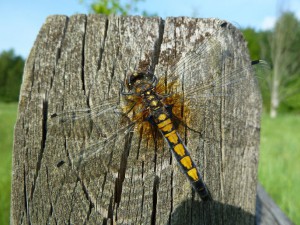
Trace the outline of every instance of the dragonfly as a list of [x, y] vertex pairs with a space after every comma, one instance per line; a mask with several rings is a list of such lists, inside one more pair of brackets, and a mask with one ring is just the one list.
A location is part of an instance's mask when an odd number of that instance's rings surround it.
[[[196, 120], [202, 112], [209, 111], [213, 107], [219, 107], [221, 98], [229, 99], [235, 97], [234, 90], [248, 85], [254, 80], [250, 75], [254, 68], [260, 66], [265, 63], [259, 60], [236, 66], [233, 71], [224, 71], [224, 63], [232, 58], [230, 52], [223, 48], [222, 43], [214, 36], [226, 34], [228, 23], [221, 20], [217, 26], [216, 30], [209, 35], [200, 43], [198, 47], [189, 51], [178, 61], [171, 65], [168, 74], [159, 73], [159, 66], [154, 65], [150, 62], [140, 61], [133, 70], [124, 69], [127, 73], [122, 81], [119, 81], [120, 89], [120, 94], [108, 98], [87, 108], [71, 110], [53, 113], [50, 119], [54, 127], [68, 134], [89, 130], [86, 132], [96, 132], [98, 141], [82, 148], [73, 161], [76, 169], [81, 168], [96, 157], [102, 160], [107, 157], [109, 162], [103, 167], [121, 167], [112, 155], [112, 151], [124, 151], [124, 148], [120, 147], [121, 140], [127, 139], [124, 145], [131, 145], [131, 140], [133, 133], [137, 133], [154, 146], [166, 143], [182, 172], [186, 177], [194, 190], [203, 201], [211, 201], [212, 197], [204, 181], [200, 171], [181, 134], [185, 134], [186, 129], [196, 133], [203, 134], [199, 127], [193, 127], [191, 120]], [[204, 70], [198, 66], [202, 63], [209, 63], [212, 67]], [[65, 161], [60, 161], [56, 166], [61, 167]], [[138, 143], [132, 147], [140, 148]], [[147, 161], [147, 153], [143, 159]], [[122, 167], [128, 167], [126, 163]]]

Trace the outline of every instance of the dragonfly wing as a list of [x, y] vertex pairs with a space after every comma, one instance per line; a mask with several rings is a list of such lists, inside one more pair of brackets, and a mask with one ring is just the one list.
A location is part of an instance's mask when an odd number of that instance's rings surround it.
[[[66, 140], [67, 149], [73, 149], [73, 151], [67, 153], [67, 158], [62, 159], [56, 164], [59, 167], [66, 163], [77, 173], [84, 173], [88, 171], [96, 176], [110, 172], [110, 174], [116, 174], [121, 173], [120, 169], [125, 171], [127, 167], [130, 168], [136, 165], [137, 161], [131, 159], [127, 161], [130, 149], [134, 152], [136, 160], [143, 161], [147, 156], [147, 151], [140, 147], [142, 138], [149, 142], [145, 144], [148, 150], [154, 146], [154, 141], [148, 137], [144, 138], [146, 128], [148, 134], [151, 127], [148, 121], [145, 121], [145, 116], [148, 112], [140, 105], [128, 102], [133, 106], [127, 105], [125, 109], [132, 109], [124, 114], [120, 103], [116, 100], [107, 100], [98, 105], [85, 109], [72, 110], [60, 113], [53, 114], [50, 119], [52, 123], [50, 129], [57, 136], [64, 137]], [[97, 172], [93, 169], [97, 165]], [[155, 154], [152, 148], [151, 155]]]
[[[49, 119], [50, 123], [50, 128], [54, 133], [56, 135], [60, 135], [73, 136], [79, 139], [85, 139], [94, 133], [100, 140], [109, 137], [111, 132], [117, 130], [126, 123], [126, 119], [130, 119], [125, 117], [120, 117], [122, 110], [119, 101], [115, 98], [103, 101], [99, 104], [92, 107], [88, 108], [75, 109], [52, 114]], [[116, 123], [111, 123], [111, 121], [116, 121]], [[119, 119], [122, 118], [122, 120]]]
[[[215, 74], [211, 74], [211, 79], [204, 80], [197, 85], [191, 84], [187, 85], [186, 91], [184, 93], [184, 98], [180, 99], [183, 108], [189, 109], [190, 114], [182, 119], [193, 129], [199, 131], [203, 130], [199, 124], [202, 124], [204, 119], [208, 122], [213, 123], [217, 121], [223, 121], [223, 128], [231, 127], [224, 124], [227, 120], [229, 124], [232, 121], [241, 128], [258, 129], [258, 124], [245, 119], [250, 115], [248, 111], [242, 109], [247, 100], [254, 108], [257, 102], [251, 102], [253, 95], [258, 95], [258, 87], [257, 80], [252, 76], [256, 70], [264, 71], [267, 68], [265, 62], [262, 61], [253, 66], [249, 61], [248, 65], [241, 64], [236, 66], [236, 68], [232, 70], [226, 70], [226, 58], [220, 63], [224, 64], [220, 68], [219, 72]], [[198, 123], [190, 123], [191, 118], [198, 121]], [[191, 72], [191, 76], [195, 76], [195, 73]]]
[[[162, 56], [167, 55], [167, 57], [161, 57], [159, 64], [156, 69], [159, 76], [158, 90], [163, 93], [164, 92], [160, 90], [164, 90], [165, 94], [170, 97], [171, 101], [167, 99], [166, 104], [173, 105], [173, 114], [188, 126], [190, 115], [194, 109], [190, 109], [191, 101], [200, 93], [195, 93], [192, 95], [187, 95], [186, 92], [193, 90], [206, 83], [209, 83], [207, 75], [216, 74], [220, 71], [220, 65], [222, 54], [222, 44], [217, 37], [224, 35], [227, 24], [225, 21], [217, 21], [213, 29], [208, 29], [202, 31], [198, 30], [194, 32], [202, 35], [198, 35], [193, 39], [194, 45], [188, 44], [183, 46], [190, 46], [191, 49], [174, 45], [176, 46], [175, 50], [168, 47], [168, 43], [162, 45]], [[196, 109], [203, 106], [203, 100], [198, 101], [194, 108]]]
[[[220, 114], [215, 112], [224, 107], [224, 100], [226, 100], [226, 108], [237, 108], [238, 105], [242, 105], [243, 97], [257, 93], [256, 86], [256, 82], [252, 75], [254, 67], [251, 62], [241, 61], [234, 57], [236, 49], [224, 43], [228, 42], [229, 35], [232, 26], [223, 21], [219, 21], [214, 28], [209, 34], [205, 33], [204, 40], [195, 43], [199, 46], [194, 49], [184, 53], [185, 48], [174, 60], [176, 62], [170, 67], [165, 76], [159, 77], [164, 81], [159, 83], [165, 85], [166, 93], [171, 99], [174, 95], [177, 102], [170, 102], [176, 106], [174, 109], [180, 112], [174, 112], [184, 124], [195, 130], [200, 131], [199, 125], [205, 116], [204, 113], [207, 112], [210, 114], [221, 116]], [[256, 63], [255, 67], [259, 68], [263, 67], [265, 63], [260, 61]], [[238, 120], [244, 121], [245, 115], [235, 114]], [[222, 116], [231, 118], [232, 114], [225, 111]], [[199, 122], [189, 123], [191, 120]]]
[[[121, 158], [124, 157], [128, 154], [129, 148], [133, 133], [135, 123], [133, 122], [122, 127], [110, 136], [100, 141], [90, 141], [84, 144], [86, 147], [81, 148], [79, 152], [76, 154], [72, 160], [72, 166], [75, 171], [83, 171], [87, 170], [92, 172], [95, 176], [108, 172], [117, 173], [120, 168], [121, 162], [125, 159]], [[94, 166], [99, 164], [102, 166], [97, 166], [97, 172], [93, 168]]]

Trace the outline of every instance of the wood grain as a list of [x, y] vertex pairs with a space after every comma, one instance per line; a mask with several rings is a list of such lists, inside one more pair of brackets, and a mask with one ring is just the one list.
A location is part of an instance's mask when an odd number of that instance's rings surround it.
[[[140, 132], [131, 132], [109, 143], [110, 150], [105, 153], [104, 144], [98, 146], [102, 155], [93, 157], [79, 169], [73, 165], [81, 151], [96, 143], [99, 138], [112, 132], [116, 125], [114, 114], [107, 122], [99, 120], [102, 126], [97, 126], [93, 123], [77, 123], [81, 129], [62, 132], [52, 124], [51, 115], [60, 112], [85, 108], [93, 108], [106, 99], [120, 99], [120, 80], [124, 80], [127, 71], [132, 70], [142, 63], [154, 66], [156, 74], [167, 74], [172, 70], [170, 66], [182, 61], [187, 54], [213, 34], [218, 42], [212, 42], [213, 50], [217, 50], [219, 43], [226, 54], [226, 60], [214, 61], [215, 53], [192, 63], [199, 73], [222, 69], [224, 75], [233, 73], [238, 68], [246, 68], [249, 63], [249, 57], [245, 42], [240, 32], [228, 23], [225, 32], [214, 32], [220, 24], [220, 19], [167, 18], [165, 21], [159, 18], [129, 17], [90, 15], [75, 15], [70, 17], [62, 16], [49, 16], [42, 27], [26, 62], [14, 139], [11, 224], [18, 224], [254, 224], [256, 192], [261, 101], [252, 73], [248, 70], [243, 74], [249, 82], [244, 85], [233, 85], [233, 98], [221, 98], [217, 104], [203, 112], [199, 105], [200, 97], [195, 99], [194, 106], [195, 113], [190, 123], [203, 131], [200, 135], [187, 129], [184, 137], [193, 157], [202, 169], [204, 179], [215, 201], [204, 204], [194, 193], [185, 177], [181, 174], [166, 145], [156, 146], [155, 152]], [[195, 87], [203, 78], [188, 66], [185, 72], [190, 79], [184, 81], [183, 87]]]

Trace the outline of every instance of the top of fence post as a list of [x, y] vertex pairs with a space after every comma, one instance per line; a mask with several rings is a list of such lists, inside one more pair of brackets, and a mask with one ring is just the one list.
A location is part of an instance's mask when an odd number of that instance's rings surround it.
[[[15, 131], [13, 162], [13, 178], [11, 224], [40, 224], [198, 224], [254, 224], [261, 106], [261, 99], [252, 72], [246, 44], [240, 32], [229, 23], [215, 19], [196, 19], [183, 17], [162, 19], [158, 18], [105, 16], [97, 15], [74, 15], [69, 18], [65, 16], [50, 16], [42, 27], [26, 62]], [[165, 83], [178, 82], [177, 93], [185, 100], [192, 96], [187, 105], [191, 116], [182, 124], [181, 135], [198, 167], [213, 198], [213, 202], [202, 202], [192, 189], [186, 177], [181, 173], [166, 144], [157, 140], [154, 144], [143, 137], [145, 130], [127, 130], [122, 126], [116, 134], [112, 128], [118, 115], [122, 117], [116, 108], [122, 101], [120, 86], [128, 72], [143, 66], [153, 70]], [[61, 127], [50, 117], [68, 111], [68, 116], [79, 119]], [[105, 113], [110, 110], [111, 120]], [[83, 114], [82, 119], [76, 114]]]

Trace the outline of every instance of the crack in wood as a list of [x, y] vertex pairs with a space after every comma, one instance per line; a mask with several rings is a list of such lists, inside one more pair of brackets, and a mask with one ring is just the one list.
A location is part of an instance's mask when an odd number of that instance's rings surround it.
[[82, 45], [81, 54], [82, 52], [81, 58], [82, 56], [81, 61], [81, 76], [82, 86], [82, 90], [84, 91], [84, 95], [86, 91], [85, 88], [86, 90], [85, 83], [85, 40], [86, 34], [87, 22], [87, 18], [85, 15], [84, 25], [84, 29], [83, 36]]
[[33, 199], [33, 195], [35, 191], [36, 185], [37, 180], [41, 169], [42, 161], [45, 149], [45, 146], [47, 138], [47, 121], [48, 107], [47, 96], [44, 96], [42, 107], [42, 128], [41, 144], [41, 148], [38, 154], [36, 165], [35, 169], [36, 168], [34, 176], [34, 180], [32, 184], [31, 189], [30, 198]]
[[153, 199], [152, 206], [151, 223], [151, 225], [155, 225], [156, 223], [156, 215], [157, 211], [156, 213], [157, 207], [157, 194], [159, 187], [159, 177], [157, 176], [156, 175], [154, 181], [153, 185], [153, 189], [152, 198]]
[[31, 224], [30, 219], [29, 203], [29, 201], [27, 192], [26, 177], [26, 173], [25, 166], [24, 164], [23, 171], [23, 187], [24, 191], [23, 189], [24, 193], [24, 208], [26, 215], [27, 223], [30, 224]]
[[97, 64], [97, 71], [99, 71], [101, 69], [102, 59], [105, 47], [105, 44], [107, 36], [108, 28], [109, 24], [109, 20], [106, 18], [105, 24], [105, 28], [104, 33], [102, 45], [101, 45], [100, 49], [99, 53], [100, 51], [99, 58]]
[[131, 147], [131, 143], [133, 135], [132, 131], [131, 133], [130, 131], [125, 137], [125, 144], [123, 150], [123, 151], [120, 162], [120, 168], [118, 172], [118, 177], [116, 178], [115, 187], [115, 196], [114, 203], [116, 203], [117, 207], [118, 207], [121, 200], [122, 194], [123, 183], [125, 179], [125, 175], [127, 170], [127, 162]]

